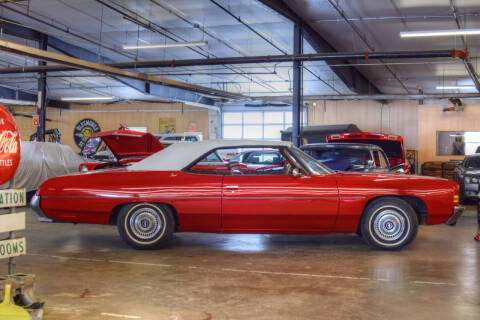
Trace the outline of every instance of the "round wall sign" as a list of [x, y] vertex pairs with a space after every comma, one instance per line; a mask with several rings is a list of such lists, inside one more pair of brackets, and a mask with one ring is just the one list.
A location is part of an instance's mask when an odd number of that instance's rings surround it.
[[17, 170], [20, 160], [20, 135], [14, 118], [6, 108], [0, 105], [0, 184], [5, 183], [11, 179]]
[[75, 126], [74, 131], [74, 140], [77, 146], [82, 150], [85, 145], [85, 144], [89, 138], [92, 134], [100, 132], [100, 128], [97, 122], [91, 119], [83, 119]]

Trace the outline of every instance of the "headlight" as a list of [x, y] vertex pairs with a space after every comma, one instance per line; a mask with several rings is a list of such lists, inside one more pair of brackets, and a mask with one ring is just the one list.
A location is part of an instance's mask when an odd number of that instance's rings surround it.
[[470, 183], [471, 182], [471, 178], [469, 177], [465, 177], [464, 182], [466, 183]]
[[83, 164], [80, 168], [80, 172], [87, 172], [88, 170], [89, 169], [85, 166]]
[[471, 179], [472, 183], [478, 183], [479, 179], [478, 181], [478, 178], [474, 177]]

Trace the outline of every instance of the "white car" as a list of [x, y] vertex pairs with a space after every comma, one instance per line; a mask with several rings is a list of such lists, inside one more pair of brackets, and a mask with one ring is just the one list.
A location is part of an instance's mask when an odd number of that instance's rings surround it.
[[159, 134], [154, 134], [155, 137], [160, 140], [163, 145], [168, 146], [174, 143], [181, 142], [181, 141], [194, 142], [203, 141], [203, 134], [200, 132], [187, 132], [183, 133], [179, 133]]

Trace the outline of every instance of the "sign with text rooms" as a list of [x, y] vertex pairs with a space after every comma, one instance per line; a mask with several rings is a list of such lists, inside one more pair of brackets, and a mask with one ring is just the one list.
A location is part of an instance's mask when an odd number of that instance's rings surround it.
[[[22, 238], [17, 238], [0, 241], [0, 259], [26, 255], [26, 240], [23, 236]], [[25, 189], [9, 189], [7, 190], [0, 190], [0, 208], [8, 208], [26, 206], [26, 194]], [[0, 214], [0, 233], [6, 233], [25, 229], [25, 212], [14, 212], [16, 213]]]
[[23, 237], [21, 238], [11, 239], [0, 241], [0, 259], [13, 257], [22, 256], [26, 254], [26, 239], [27, 238]]

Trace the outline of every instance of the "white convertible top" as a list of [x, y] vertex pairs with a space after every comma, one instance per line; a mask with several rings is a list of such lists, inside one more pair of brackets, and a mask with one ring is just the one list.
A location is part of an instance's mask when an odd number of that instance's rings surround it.
[[181, 142], [174, 144], [169, 147], [150, 156], [139, 162], [133, 164], [126, 169], [130, 171], [176, 171], [181, 170], [194, 161], [211, 150], [219, 148], [240, 148], [252, 146], [263, 146], [267, 147], [284, 146], [288, 147], [292, 146], [292, 142], [278, 141], [266, 141], [244, 140], [205, 140], [207, 141], [193, 142]]

